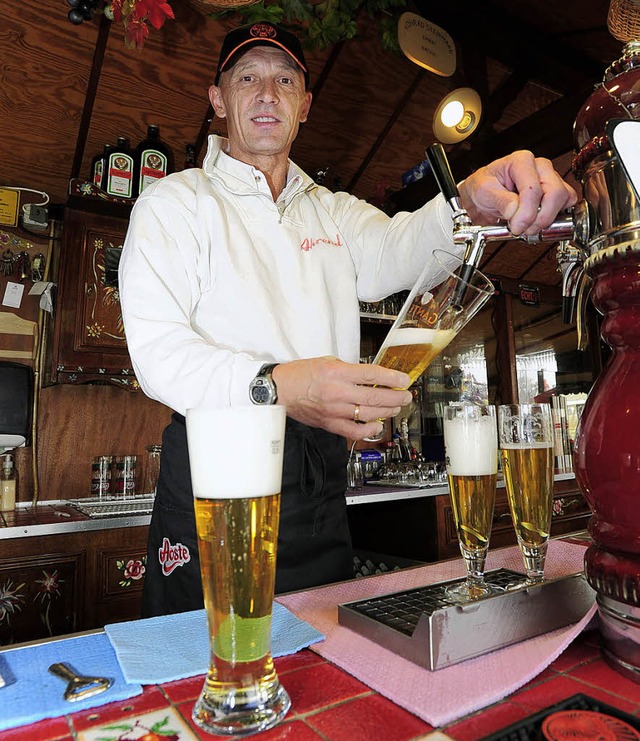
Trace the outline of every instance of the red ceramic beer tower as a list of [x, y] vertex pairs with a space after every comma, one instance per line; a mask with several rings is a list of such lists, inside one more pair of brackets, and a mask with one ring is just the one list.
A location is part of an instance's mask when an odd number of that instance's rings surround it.
[[578, 113], [574, 128], [575, 148], [574, 172], [582, 184], [584, 198], [589, 206], [590, 238], [583, 270], [592, 281], [591, 300], [603, 317], [601, 332], [603, 340], [612, 348], [612, 356], [589, 394], [576, 436], [575, 467], [577, 481], [592, 510], [589, 528], [594, 544], [589, 547], [585, 559], [585, 573], [597, 596], [604, 655], [611, 666], [640, 683], [640, 204], [620, 162], [610, 146], [604, 127], [612, 119], [640, 118], [640, 41], [625, 45], [622, 57], [607, 69], [603, 80]]

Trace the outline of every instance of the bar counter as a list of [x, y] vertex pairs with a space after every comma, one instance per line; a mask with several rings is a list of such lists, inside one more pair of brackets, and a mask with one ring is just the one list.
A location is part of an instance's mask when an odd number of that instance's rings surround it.
[[[577, 694], [582, 694], [636, 716], [640, 715], [640, 686], [609, 668], [600, 657], [597, 631], [584, 633], [538, 677], [502, 701], [445, 727], [436, 729], [385, 698], [309, 649], [275, 660], [277, 671], [292, 700], [292, 707], [284, 723], [274, 729], [252, 736], [258, 741], [391, 741], [477, 741], [527, 717]], [[174, 730], [173, 740], [222, 738], [198, 730], [191, 720], [191, 711], [203, 684], [204, 676], [154, 686], [146, 686], [142, 695], [129, 700], [5, 731], [0, 734], [1, 741], [87, 741], [102, 738], [117, 738], [128, 727], [150, 727], [167, 719], [164, 728]], [[144, 741], [159, 741], [167, 736], [148, 735]]]
[[[281, 726], [251, 737], [257, 740], [322, 741], [438, 741], [478, 741], [490, 736], [492, 740], [544, 738], [533, 734], [533, 722], [517, 736], [499, 732], [545, 710], [545, 715], [563, 708], [563, 702], [578, 695], [577, 708], [602, 711], [609, 717], [619, 711], [619, 718], [640, 725], [640, 685], [609, 668], [600, 654], [598, 633], [592, 620], [546, 668], [525, 684], [498, 701], [453, 722], [434, 727], [373, 689], [319, 654], [316, 649], [321, 643], [275, 660], [278, 674], [292, 701], [292, 708]], [[222, 738], [200, 731], [191, 720], [191, 710], [204, 682], [204, 675], [144, 687], [142, 694], [130, 699], [0, 732], [1, 741], [32, 739], [36, 741], [89, 741], [143, 738], [147, 741]], [[291, 606], [316, 590], [284, 596], [282, 602]], [[383, 577], [374, 576], [365, 580], [374, 585]], [[464, 696], [465, 688], [462, 683], [458, 689], [460, 699]], [[495, 677], [487, 675], [486, 682], [491, 683]], [[384, 672], [388, 668], [381, 664], [379, 671]], [[539, 715], [536, 728], [543, 721]]]
[[[111, 516], [92, 518], [81, 512], [66, 500], [40, 500], [35, 507], [26, 502], [20, 502], [14, 512], [0, 512], [0, 540], [119, 528], [147, 526], [150, 522], [151, 514], [138, 514]], [[448, 495], [449, 489], [446, 483], [424, 483], [406, 486], [399, 482], [385, 484], [381, 482], [365, 484], [361, 489], [346, 491], [346, 501], [349, 506], [429, 498]], [[555, 475], [554, 482], [570, 482], [575, 478], [573, 473]], [[502, 490], [505, 485], [501, 478], [496, 485]]]

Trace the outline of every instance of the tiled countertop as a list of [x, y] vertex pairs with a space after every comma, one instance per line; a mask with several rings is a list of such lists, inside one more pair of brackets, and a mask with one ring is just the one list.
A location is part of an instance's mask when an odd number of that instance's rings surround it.
[[[640, 686], [609, 668], [601, 658], [597, 630], [582, 634], [543, 672], [522, 688], [498, 703], [443, 728], [435, 729], [390, 701], [308, 649], [275, 661], [278, 674], [292, 701], [292, 708], [284, 722], [278, 727], [251, 737], [259, 741], [412, 741], [434, 740], [476, 741], [515, 722], [576, 694], [584, 694], [634, 716], [640, 716]], [[146, 728], [145, 741], [167, 739], [171, 729], [173, 741], [222, 738], [196, 729], [191, 720], [192, 707], [202, 687], [204, 676], [198, 676], [157, 686], [146, 686], [142, 695], [129, 700], [7, 731], [0, 733], [1, 741], [96, 741], [100, 739], [141, 739]], [[165, 733], [159, 737], [149, 731], [156, 724], [160, 724]]]

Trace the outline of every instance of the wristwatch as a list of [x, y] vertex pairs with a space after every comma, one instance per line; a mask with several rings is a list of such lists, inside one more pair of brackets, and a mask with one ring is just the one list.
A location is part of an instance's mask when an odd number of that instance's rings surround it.
[[249, 395], [252, 402], [259, 405], [274, 404], [277, 402], [277, 388], [272, 376], [272, 370], [276, 367], [277, 363], [263, 365], [256, 376], [251, 382], [249, 388]]

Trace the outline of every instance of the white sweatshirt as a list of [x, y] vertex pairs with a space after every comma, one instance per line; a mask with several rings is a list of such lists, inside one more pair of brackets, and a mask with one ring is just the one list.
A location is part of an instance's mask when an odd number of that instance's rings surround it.
[[453, 245], [451, 211], [441, 195], [414, 213], [400, 213], [391, 218], [362, 200], [318, 186], [294, 164], [290, 163], [287, 185], [275, 203], [262, 172], [227, 155], [221, 148], [226, 140], [211, 135], [203, 169], [193, 168], [169, 176], [144, 190], [133, 208], [119, 269], [120, 296], [127, 342], [137, 378], [146, 394], [184, 415], [186, 408], [204, 404], [224, 406], [249, 403], [248, 385], [264, 363], [332, 355], [348, 362], [358, 362], [360, 338], [359, 300], [375, 301], [400, 290], [411, 289], [433, 248], [459, 252]]

